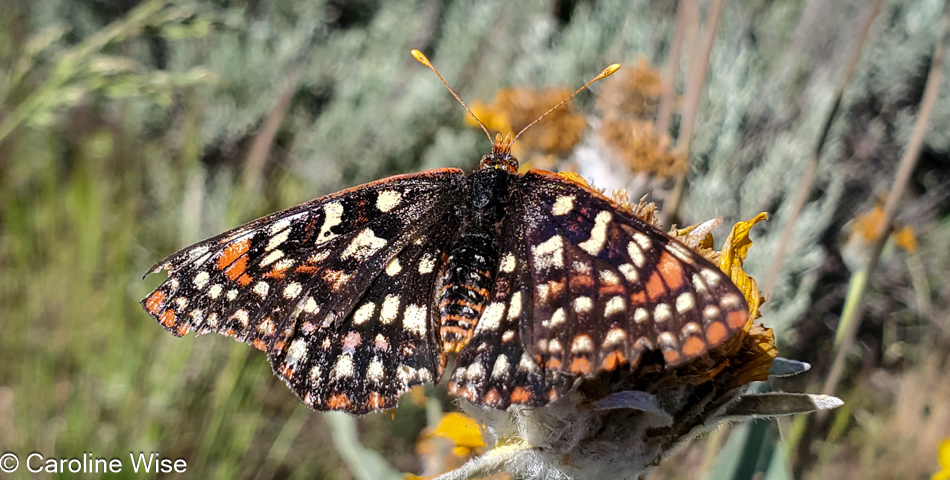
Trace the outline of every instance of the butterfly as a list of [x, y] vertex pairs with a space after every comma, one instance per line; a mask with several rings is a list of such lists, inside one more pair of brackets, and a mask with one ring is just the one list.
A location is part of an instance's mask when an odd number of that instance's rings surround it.
[[[219, 332], [265, 351], [274, 370], [309, 408], [361, 414], [394, 407], [400, 395], [414, 386], [449, 376], [449, 391], [481, 406], [504, 409], [512, 405], [541, 406], [561, 398], [578, 380], [607, 372], [635, 369], [644, 356], [659, 351], [668, 369], [684, 365], [731, 339], [750, 319], [745, 299], [728, 277], [703, 257], [589, 187], [545, 170], [518, 173], [519, 162], [511, 153], [512, 137], [498, 138], [473, 171], [446, 168], [390, 177], [325, 196], [253, 221], [183, 249], [154, 265], [147, 273], [168, 272], [168, 278], [140, 302], [146, 311], [172, 334]], [[454, 371], [445, 372], [448, 356], [457, 355]], [[611, 73], [610, 67], [584, 87]], [[434, 70], [416, 50], [415, 57]]]

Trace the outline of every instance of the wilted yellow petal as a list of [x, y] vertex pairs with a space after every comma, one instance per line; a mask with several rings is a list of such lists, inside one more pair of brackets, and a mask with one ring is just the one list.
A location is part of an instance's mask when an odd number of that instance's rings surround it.
[[586, 180], [578, 174], [571, 172], [560, 172], [556, 174], [561, 177], [579, 184], [586, 187], [590, 187]]
[[735, 225], [724, 243], [720, 260], [720, 269], [730, 277], [746, 298], [750, 313], [750, 320], [757, 318], [760, 314], [758, 310], [762, 300], [755, 281], [743, 269], [743, 263], [752, 244], [749, 234], [752, 227], [757, 223], [768, 218], [766, 212], [759, 214], [751, 220], [739, 222]]
[[[444, 437], [450, 439], [456, 444], [456, 448], [463, 448], [469, 451], [478, 448], [485, 446], [478, 423], [474, 420], [466, 416], [459, 413], [449, 413], [442, 417], [440, 422], [433, 431], [432, 434]], [[459, 455], [467, 454], [467, 451]]]

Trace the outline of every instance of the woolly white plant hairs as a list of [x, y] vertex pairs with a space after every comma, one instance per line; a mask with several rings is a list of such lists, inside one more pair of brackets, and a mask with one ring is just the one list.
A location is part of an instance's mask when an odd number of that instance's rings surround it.
[[[503, 411], [483, 408], [462, 400], [461, 406], [465, 413], [484, 425], [484, 435], [492, 449], [451, 472], [435, 477], [439, 480], [458, 480], [478, 478], [502, 472], [508, 473], [519, 479], [639, 479], [685, 442], [727, 421], [735, 422], [812, 412], [835, 408], [843, 404], [840, 399], [827, 396], [791, 393], [742, 393], [747, 387], [719, 388], [714, 385], [679, 385], [670, 389], [664, 380], [643, 385], [643, 389], [617, 391], [597, 400], [587, 397], [597, 389], [589, 382], [579, 382], [578, 388], [560, 400], [542, 408], [513, 407]], [[778, 377], [796, 374], [808, 370], [807, 364], [777, 357], [768, 376]]]

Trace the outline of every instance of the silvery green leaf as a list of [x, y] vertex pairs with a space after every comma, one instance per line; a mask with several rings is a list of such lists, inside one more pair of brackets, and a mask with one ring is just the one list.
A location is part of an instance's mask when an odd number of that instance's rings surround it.
[[839, 407], [845, 402], [834, 396], [790, 393], [768, 393], [758, 394], [742, 395], [725, 407], [722, 417], [769, 417], [790, 415], [831, 409]]
[[807, 363], [781, 357], [776, 357], [773, 362], [769, 372], [769, 377], [784, 377], [793, 376], [804, 372], [810, 370], [811, 366]]

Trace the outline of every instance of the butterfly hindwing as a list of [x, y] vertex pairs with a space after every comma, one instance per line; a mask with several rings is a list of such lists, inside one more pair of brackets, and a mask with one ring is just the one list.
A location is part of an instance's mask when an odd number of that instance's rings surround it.
[[668, 366], [680, 365], [721, 344], [744, 327], [748, 319], [747, 305], [741, 293], [721, 271], [704, 258], [597, 193], [552, 173], [534, 170], [520, 177], [518, 191], [523, 195], [525, 208], [525, 239], [534, 289], [534, 316], [522, 328], [525, 347], [532, 354], [539, 355], [546, 368], [571, 375], [588, 376], [624, 365], [635, 367], [644, 353], [660, 350]]
[[485, 308], [466, 347], [460, 352], [449, 387], [450, 391], [472, 402], [494, 408], [506, 408], [511, 404], [538, 406], [560, 396], [572, 386], [574, 380], [544, 367], [539, 356], [533, 356], [526, 351], [523, 339], [523, 326], [531, 323], [534, 311], [534, 290], [528, 266], [524, 234], [525, 225], [520, 204], [509, 205], [507, 221], [504, 226], [499, 259], [489, 303]]
[[271, 353], [269, 357], [274, 369], [309, 407], [321, 410], [342, 410], [357, 414], [394, 407], [400, 395], [414, 385], [439, 379], [444, 365], [437, 338], [438, 332], [430, 322], [431, 298], [444, 251], [453, 237], [459, 220], [456, 215], [446, 214], [439, 221], [440, 228], [416, 234], [401, 252], [380, 269], [380, 273], [348, 313], [327, 324], [321, 324], [321, 313], [306, 309], [299, 312], [296, 319], [297, 327], [287, 349]]
[[215, 331], [229, 335], [272, 353], [285, 349], [298, 327], [297, 318], [301, 312], [312, 313], [315, 328], [331, 328], [352, 313], [354, 306], [391, 259], [436, 222], [456, 203], [464, 180], [462, 170], [442, 169], [417, 174], [396, 176], [346, 190], [259, 219], [187, 248], [156, 264], [149, 273], [167, 269], [170, 277], [141, 302], [143, 307], [170, 332], [181, 337], [190, 330], [201, 332]]

